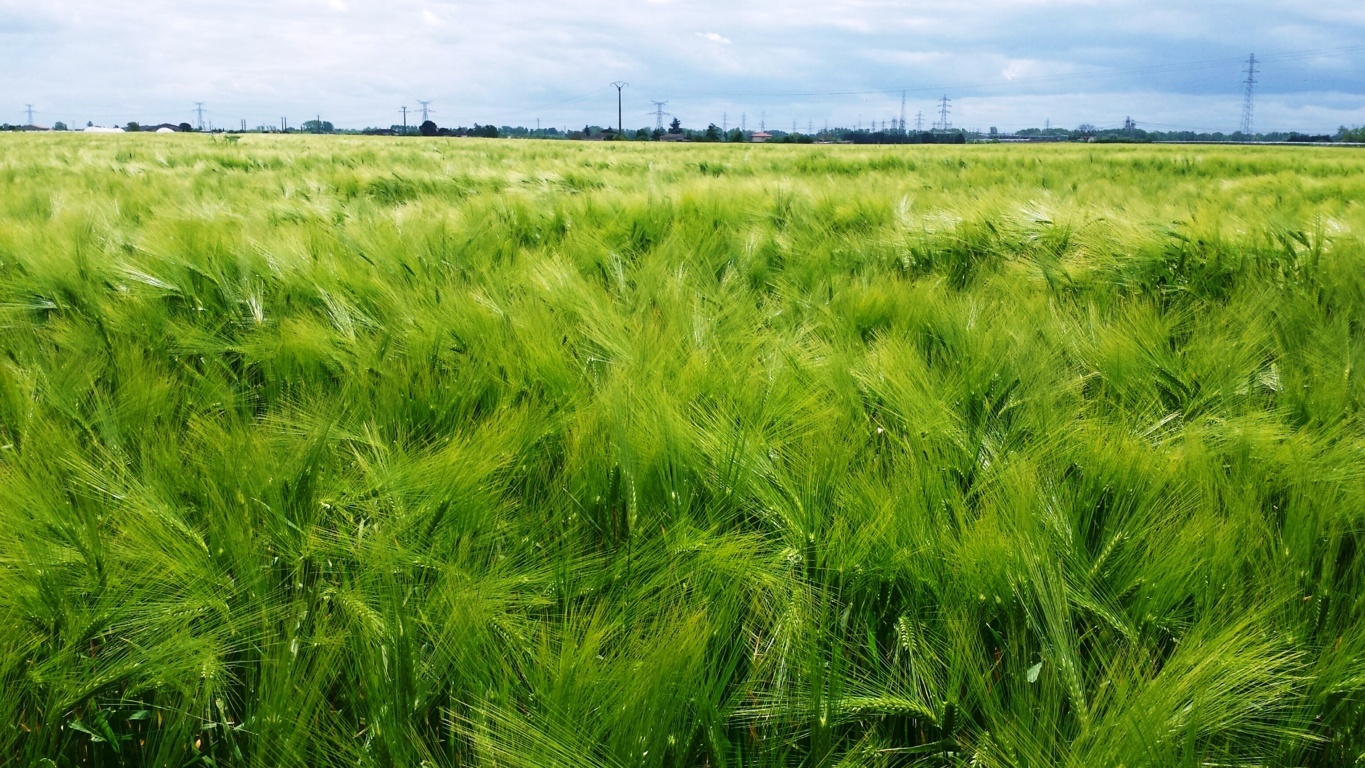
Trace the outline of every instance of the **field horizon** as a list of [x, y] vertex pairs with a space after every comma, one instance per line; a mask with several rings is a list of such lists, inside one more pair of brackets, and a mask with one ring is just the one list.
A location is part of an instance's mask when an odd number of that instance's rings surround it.
[[1100, 145], [692, 145], [284, 136], [0, 135], [0, 704], [0, 766], [495, 766], [547, 768], [854, 766], [1336, 766], [1365, 764], [1365, 456], [1361, 377], [1365, 340], [1365, 154], [1349, 149]]

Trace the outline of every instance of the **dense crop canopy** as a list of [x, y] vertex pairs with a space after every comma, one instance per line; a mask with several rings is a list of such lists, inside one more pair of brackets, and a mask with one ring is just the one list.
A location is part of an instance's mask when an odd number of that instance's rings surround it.
[[232, 145], [194, 136], [28, 136], [0, 137], [0, 764], [78, 766], [1040, 766], [1353, 765], [1365, 751], [1365, 239], [1365, 155], [1346, 150], [1077, 147], [775, 147], [247, 137]]

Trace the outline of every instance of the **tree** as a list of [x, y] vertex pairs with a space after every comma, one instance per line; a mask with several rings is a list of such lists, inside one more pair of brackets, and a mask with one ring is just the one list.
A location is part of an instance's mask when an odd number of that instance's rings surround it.
[[425, 137], [430, 137], [438, 135], [439, 129], [437, 125], [431, 120], [426, 120], [419, 126], [419, 133]]
[[674, 117], [669, 126], [669, 132], [674, 134], [682, 132], [682, 125], [680, 119], [676, 117]]
[[187, 122], [181, 122], [177, 127], [178, 132], [193, 132], [194, 128]]
[[306, 122], [301, 126], [301, 130], [310, 133], [332, 133], [336, 130], [331, 122], [314, 119]]
[[720, 128], [713, 123], [709, 124], [704, 134], [703, 140], [707, 142], [718, 142], [722, 141], [722, 133]]
[[63, 122], [59, 121], [53, 124], [52, 131], [67, 131], [68, 129], [67, 125]]
[[125, 127], [125, 131], [130, 132], [139, 132], [141, 129], [140, 124], [134, 121], [130, 121]]
[[640, 140], [647, 141], [652, 138], [650, 129], [646, 128], [640, 128], [635, 133], [634, 140]]

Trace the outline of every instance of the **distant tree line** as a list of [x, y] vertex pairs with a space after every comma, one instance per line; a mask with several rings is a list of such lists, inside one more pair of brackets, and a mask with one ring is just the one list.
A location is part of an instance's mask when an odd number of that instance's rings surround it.
[[[765, 141], [769, 143], [805, 144], [838, 142], [857, 144], [960, 144], [977, 141], [1059, 141], [1109, 143], [1192, 142], [1279, 142], [1296, 143], [1365, 142], [1365, 126], [1342, 127], [1334, 134], [1308, 134], [1296, 132], [1270, 132], [1247, 135], [1237, 132], [1153, 131], [1134, 127], [1131, 123], [1125, 128], [1099, 128], [1085, 123], [1071, 130], [1028, 128], [1004, 135], [993, 127], [986, 135], [960, 130], [938, 131], [895, 131], [834, 128], [810, 133], [771, 131]], [[588, 125], [577, 131], [474, 123], [472, 127], [441, 127], [429, 119], [417, 126], [392, 125], [386, 128], [371, 127], [360, 130], [339, 129], [331, 122], [318, 118], [282, 132], [297, 133], [440, 137], [528, 138], [614, 141], [682, 141], [700, 143], [749, 142], [755, 132], [736, 129], [726, 130], [713, 123], [696, 130], [684, 127], [680, 119], [674, 117], [667, 129], [640, 128], [619, 133], [614, 128]], [[153, 131], [169, 128], [178, 132], [198, 132], [189, 122], [148, 125], [133, 121], [123, 126], [126, 132]], [[0, 131], [30, 131], [43, 129], [6, 123], [0, 125]], [[250, 132], [277, 132], [275, 127], [261, 126]], [[66, 124], [57, 121], [51, 128], [55, 131], [69, 130]], [[211, 133], [240, 133], [235, 130], [213, 129]]]
[[961, 130], [938, 131], [876, 131], [858, 130], [843, 134], [843, 140], [856, 144], [967, 144], [967, 134]]

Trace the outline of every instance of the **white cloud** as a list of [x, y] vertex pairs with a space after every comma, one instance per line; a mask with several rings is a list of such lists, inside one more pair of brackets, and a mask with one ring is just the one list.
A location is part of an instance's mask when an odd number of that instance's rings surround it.
[[[13, 0], [0, 0], [0, 71], [6, 72], [0, 122], [17, 122], [27, 101], [35, 103], [41, 120], [83, 124], [186, 119], [194, 101], [206, 101], [215, 123], [277, 123], [282, 114], [297, 122], [320, 113], [342, 126], [387, 125], [400, 120], [399, 107], [430, 98], [443, 125], [479, 122], [568, 125], [615, 122], [615, 93], [605, 85], [616, 78], [628, 81], [627, 118], [646, 126], [651, 100], [664, 100], [688, 125], [767, 113], [770, 124], [887, 119], [899, 112], [900, 90], [908, 90], [912, 115], [948, 91], [960, 125], [1030, 126], [1063, 102], [1078, 122], [1119, 123], [1125, 115], [1175, 124], [1234, 127], [1237, 120], [1209, 106], [1241, 95], [1241, 59], [1254, 49], [1263, 59], [1257, 124], [1305, 130], [1333, 130], [1338, 122], [1364, 122], [1365, 86], [1355, 74], [1365, 68], [1365, 7], [1357, 0], [1201, 0], [978, 0], [965, 8], [959, 0], [789, 0], [778, 3], [738, 3], [715, 0], [604, 0], [574, 4], [553, 0], [458, 5], [450, 0]], [[1310, 50], [1318, 56], [1274, 56], [1276, 52]]]

